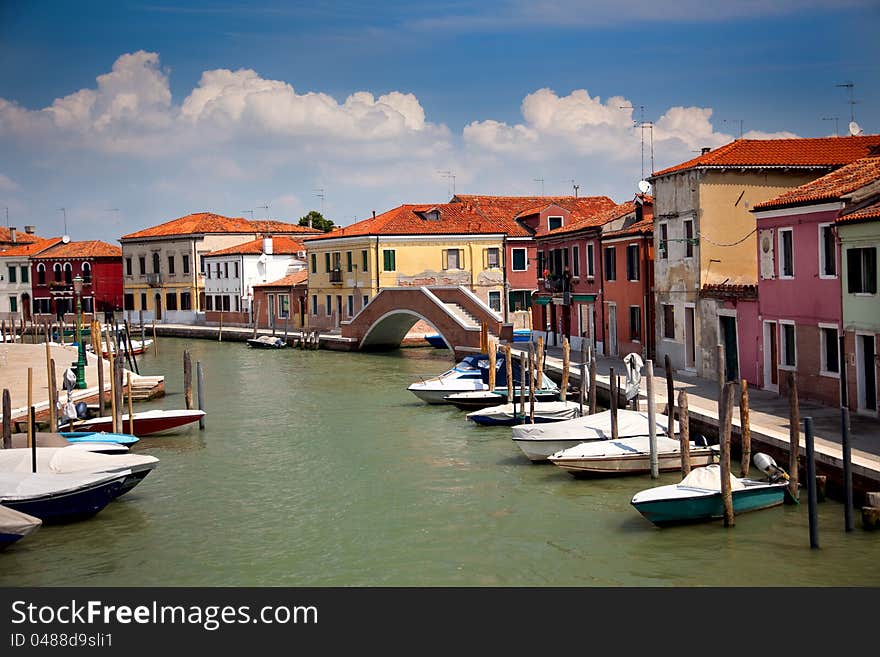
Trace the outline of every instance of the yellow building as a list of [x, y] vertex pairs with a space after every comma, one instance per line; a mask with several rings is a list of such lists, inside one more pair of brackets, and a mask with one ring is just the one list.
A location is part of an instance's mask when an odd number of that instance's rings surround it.
[[334, 329], [355, 315], [383, 288], [431, 285], [464, 286], [494, 310], [501, 313], [505, 286], [504, 252], [507, 235], [525, 230], [514, 222], [503, 222], [489, 219], [467, 202], [436, 205], [403, 205], [371, 218], [319, 236], [305, 239], [308, 263], [308, 318], [310, 327], [316, 329]]

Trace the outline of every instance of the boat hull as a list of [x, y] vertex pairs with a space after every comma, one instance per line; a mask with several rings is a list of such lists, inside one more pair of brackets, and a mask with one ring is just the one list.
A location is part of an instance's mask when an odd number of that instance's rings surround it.
[[59, 524], [78, 521], [92, 517], [102, 510], [114, 499], [118, 497], [123, 486], [124, 477], [120, 477], [68, 492], [37, 497], [31, 499], [2, 501], [3, 505], [42, 520], [44, 524]]
[[583, 438], [543, 440], [527, 439], [518, 439], [514, 438], [513, 440], [529, 460], [536, 463], [548, 461], [550, 455], [585, 442]]
[[266, 341], [262, 341], [258, 339], [248, 339], [247, 343], [250, 347], [260, 349], [279, 349], [288, 346], [282, 340], [278, 343], [271, 343]]
[[[164, 415], [134, 414], [134, 428], [130, 428], [130, 423], [127, 413], [122, 416], [122, 423], [123, 427], [137, 437], [162, 435], [176, 432], [189, 425], [198, 421], [204, 413], [194, 413]], [[112, 417], [103, 417], [88, 421], [76, 427], [81, 432], [85, 430], [93, 432], [112, 432]]]
[[[631, 503], [643, 516], [654, 524], [661, 527], [675, 525], [705, 522], [721, 518], [725, 515], [720, 491], [709, 494], [673, 499], [662, 499]], [[781, 505], [784, 501], [785, 485], [769, 485], [732, 491], [733, 509], [735, 515]]]
[[[650, 455], [640, 454], [595, 458], [550, 459], [553, 463], [576, 478], [600, 476], [646, 474], [651, 472]], [[672, 472], [681, 470], [681, 456], [678, 452], [670, 454], [658, 454], [658, 470], [662, 472]], [[715, 456], [711, 450], [692, 450], [690, 456], [691, 467], [702, 467], [714, 462]]]

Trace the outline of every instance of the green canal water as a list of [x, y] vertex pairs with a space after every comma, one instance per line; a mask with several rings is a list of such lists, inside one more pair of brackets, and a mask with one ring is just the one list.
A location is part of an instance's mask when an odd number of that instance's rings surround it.
[[[779, 507], [737, 517], [735, 528], [724, 529], [720, 523], [658, 530], [629, 505], [632, 494], [655, 483], [647, 476], [585, 481], [575, 479], [551, 465], [531, 465], [510, 439], [510, 428], [482, 428], [466, 421], [464, 413], [452, 407], [426, 406], [405, 389], [412, 380], [444, 371], [451, 362], [448, 350], [410, 349], [384, 354], [350, 354], [324, 351], [254, 350], [243, 344], [164, 338], [157, 358], [151, 353], [141, 358], [142, 373], [166, 375], [166, 397], [136, 407], [182, 408], [182, 352], [187, 347], [205, 369], [207, 428], [192, 427], [180, 435], [142, 439], [134, 451], [158, 456], [160, 464], [138, 487], [90, 520], [65, 526], [46, 527], [0, 554], [0, 586], [875, 586], [880, 584], [880, 537], [859, 528], [848, 534], [843, 531], [843, 506], [830, 500], [819, 505], [819, 550], [809, 549], [807, 505]], [[678, 477], [668, 473], [657, 483], [673, 483]]]

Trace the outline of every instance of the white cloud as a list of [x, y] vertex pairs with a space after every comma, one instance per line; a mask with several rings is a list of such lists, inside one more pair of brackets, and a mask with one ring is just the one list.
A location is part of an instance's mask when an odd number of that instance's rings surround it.
[[0, 190], [5, 191], [15, 191], [19, 189], [19, 185], [15, 181], [3, 174], [0, 174]]

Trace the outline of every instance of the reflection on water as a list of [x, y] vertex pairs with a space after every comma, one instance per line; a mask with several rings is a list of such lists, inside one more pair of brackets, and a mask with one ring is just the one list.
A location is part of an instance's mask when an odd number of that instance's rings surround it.
[[[182, 408], [182, 351], [188, 347], [205, 370], [206, 429], [194, 426], [177, 435], [141, 439], [134, 450], [159, 457], [160, 465], [135, 489], [87, 522], [43, 529], [0, 554], [0, 585], [239, 586], [686, 586], [877, 585], [876, 538], [865, 532], [844, 533], [842, 505], [829, 501], [819, 505], [821, 551], [809, 550], [806, 505], [781, 507], [736, 517], [736, 527], [725, 530], [720, 523], [658, 530], [628, 504], [634, 492], [653, 485], [649, 476], [582, 481], [550, 465], [531, 465], [511, 441], [509, 427], [478, 427], [453, 407], [424, 405], [405, 389], [411, 381], [439, 373], [451, 365], [450, 352], [426, 348], [378, 354], [349, 354], [324, 351], [252, 350], [244, 344], [161, 339], [159, 355], [147, 354], [139, 362], [144, 373], [166, 375], [167, 397], [137, 407]], [[663, 474], [658, 483], [674, 483], [675, 474]]]

